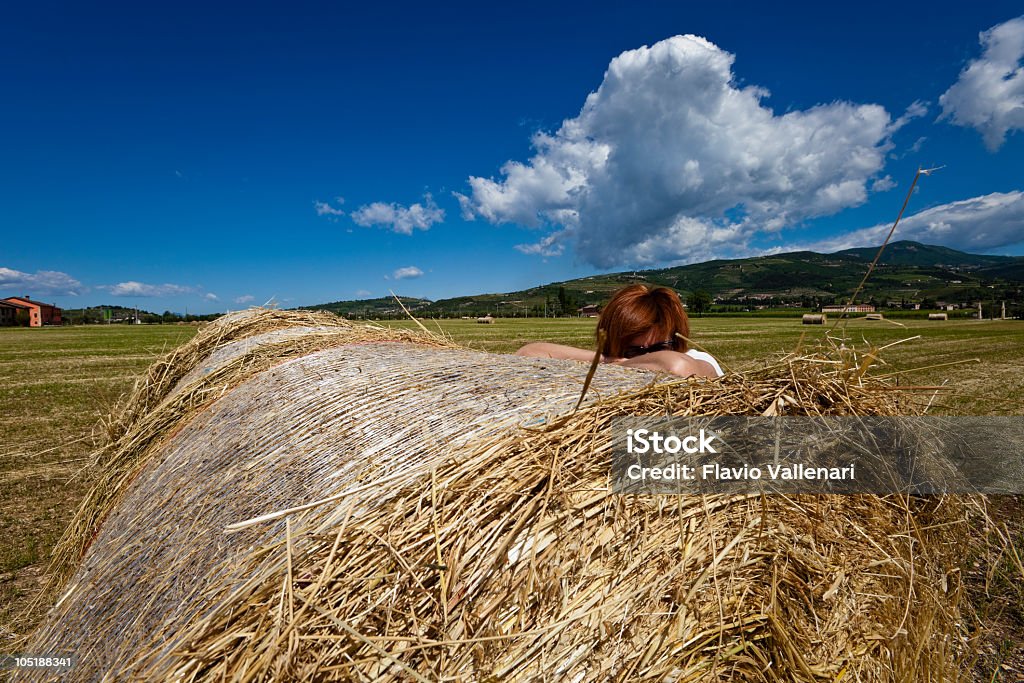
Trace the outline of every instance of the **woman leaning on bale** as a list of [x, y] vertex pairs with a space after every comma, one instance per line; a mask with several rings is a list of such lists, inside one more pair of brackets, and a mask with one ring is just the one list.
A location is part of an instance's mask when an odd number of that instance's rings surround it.
[[[723, 374], [718, 362], [709, 354], [687, 348], [686, 338], [690, 337], [687, 314], [678, 296], [672, 289], [664, 287], [651, 288], [641, 284], [633, 284], [618, 290], [602, 311], [597, 326], [598, 339], [603, 335], [602, 362], [648, 370], [666, 372], [681, 376], [717, 377]], [[593, 351], [548, 342], [532, 342], [522, 347], [516, 354], [523, 356], [591, 361], [594, 355]]]

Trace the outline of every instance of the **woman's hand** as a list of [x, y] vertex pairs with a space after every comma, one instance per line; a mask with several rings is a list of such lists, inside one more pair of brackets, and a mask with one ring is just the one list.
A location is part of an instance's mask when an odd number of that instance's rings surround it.
[[646, 354], [629, 359], [618, 359], [609, 361], [622, 366], [668, 373], [684, 377], [696, 376], [701, 377], [718, 377], [717, 373], [709, 363], [695, 359], [684, 353], [668, 350], [663, 350]]

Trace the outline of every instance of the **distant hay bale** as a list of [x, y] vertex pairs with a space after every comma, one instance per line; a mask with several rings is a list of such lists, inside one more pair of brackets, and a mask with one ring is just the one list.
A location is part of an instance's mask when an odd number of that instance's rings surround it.
[[[915, 409], [893, 385], [865, 374], [861, 358], [788, 357], [761, 370], [714, 379], [665, 380], [617, 366], [600, 366], [582, 409], [573, 412], [587, 368], [578, 363], [471, 352], [434, 336], [308, 314], [257, 311], [213, 324], [153, 368], [111, 425], [112, 441], [98, 456], [104, 474], [64, 540], [55, 567], [60, 597], [25, 651], [77, 654], [78, 662], [64, 680], [323, 680], [775, 680], [938, 681], [953, 678], [960, 646], [956, 557], [964, 523], [954, 500], [937, 504], [895, 496], [626, 496], [609, 491], [610, 420], [625, 415], [895, 415]], [[45, 670], [33, 670], [24, 679], [44, 679]], [[236, 523], [277, 511], [262, 522]]]
[[944, 321], [948, 320], [948, 314], [943, 312], [944, 313], [928, 313], [928, 320], [940, 321]]
[[882, 313], [867, 313], [864, 319], [871, 321], [875, 321], [884, 320], [884, 317]]
[[815, 325], [824, 324], [827, 320], [827, 314], [804, 314], [802, 317], [802, 324], [808, 324]]
[[488, 324], [492, 324], [496, 321], [492, 316], [488, 315], [477, 318], [478, 323]]

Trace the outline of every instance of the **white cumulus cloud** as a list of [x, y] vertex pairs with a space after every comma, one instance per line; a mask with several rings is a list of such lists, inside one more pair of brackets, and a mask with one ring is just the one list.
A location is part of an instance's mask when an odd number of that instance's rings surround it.
[[197, 290], [193, 287], [171, 284], [154, 285], [135, 281], [127, 281], [112, 285], [99, 286], [100, 289], [106, 289], [112, 296], [125, 297], [163, 297], [193, 293]]
[[78, 295], [82, 288], [82, 284], [77, 280], [64, 272], [42, 270], [31, 273], [24, 272], [0, 266], [0, 288], [5, 290], [16, 289], [20, 291], [7, 293], [3, 296], [46, 295]]
[[[1014, 191], [1005, 193], [994, 193], [956, 201], [923, 210], [901, 220], [894, 235], [893, 240], [912, 240], [930, 244], [937, 244], [972, 252], [983, 251], [1024, 242], [1024, 191]], [[847, 233], [838, 237], [800, 246], [794, 246], [791, 250], [806, 249], [822, 252], [830, 252], [853, 247], [876, 246], [882, 243], [891, 228], [891, 224], [881, 224]]]
[[351, 217], [356, 224], [365, 227], [378, 226], [402, 234], [411, 235], [415, 229], [427, 230], [434, 224], [442, 222], [445, 217], [445, 212], [435, 203], [431, 194], [427, 193], [424, 197], [423, 203], [415, 203], [407, 207], [396, 203], [375, 202], [361, 207], [352, 212]]
[[892, 146], [889, 138], [899, 126], [926, 111], [925, 105], [916, 101], [896, 123], [882, 106], [835, 102], [777, 115], [762, 102], [769, 94], [759, 87], [737, 85], [732, 70], [734, 56], [700, 37], [687, 34], [623, 53], [611, 61], [599, 88], [588, 96], [578, 116], [564, 121], [555, 133], [538, 132], [533, 138], [534, 155], [527, 161], [507, 161], [498, 178], [469, 177], [469, 194], [458, 196], [465, 217], [536, 227], [555, 227], [554, 240], [520, 248], [551, 255], [559, 244], [570, 242], [581, 259], [600, 267], [673, 261], [692, 261], [711, 252], [743, 250], [749, 238], [863, 203]]
[[420, 277], [424, 274], [422, 270], [415, 266], [409, 266], [396, 269], [391, 276], [396, 280], [403, 279], [416, 278]]
[[256, 299], [253, 295], [247, 294], [245, 295], [239, 296], [234, 299], [234, 303], [239, 304], [247, 304], [252, 302]]
[[997, 150], [1003, 143], [1008, 132], [1024, 129], [1024, 69], [1021, 64], [1024, 57], [1024, 15], [995, 26], [979, 35], [983, 51], [981, 57], [970, 61], [957, 80], [938, 100], [943, 110], [940, 118], [947, 119], [956, 125], [975, 128], [982, 134], [985, 145], [991, 151]]
[[203, 295], [204, 299], [208, 301], [218, 301], [219, 297], [215, 294], [211, 292], [208, 292]]

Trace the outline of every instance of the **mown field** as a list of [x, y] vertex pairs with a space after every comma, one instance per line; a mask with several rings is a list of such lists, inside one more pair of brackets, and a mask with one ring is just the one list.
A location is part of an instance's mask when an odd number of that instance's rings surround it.
[[182, 326], [96, 326], [34, 329], [0, 327], [0, 529], [0, 651], [7, 651], [4, 645], [34, 621], [34, 614], [19, 626], [15, 623], [37, 590], [50, 551], [86, 491], [88, 482], [78, 475], [90, 452], [97, 423], [156, 357], [193, 336], [197, 328]]
[[[38, 589], [48, 554], [89, 484], [80, 473], [92, 446], [95, 426], [154, 358], [195, 335], [195, 326], [102, 326], [37, 329], [0, 328], [0, 539], [0, 652], [39, 618], [39, 611], [23, 614]], [[931, 322], [922, 320], [880, 321], [852, 320], [846, 327], [847, 342], [861, 349], [898, 343], [880, 352], [880, 372], [901, 372], [901, 384], [944, 385], [950, 389], [936, 395], [930, 412], [950, 414], [1024, 414], [1024, 321], [969, 321]], [[692, 320], [692, 338], [732, 370], [748, 370], [796, 347], [804, 334], [803, 348], [812, 348], [826, 333], [821, 326], [802, 326], [798, 319], [708, 318]], [[424, 323], [470, 348], [497, 353], [510, 353], [527, 341], [544, 340], [579, 346], [591, 346], [595, 320], [499, 319], [493, 326], [458, 320]], [[1010, 606], [1010, 622], [1024, 628], [1024, 612], [1020, 604]], [[1006, 590], [1024, 598], [1008, 569]], [[1020, 514], [1017, 502], [1005, 501], [1007, 514]], [[398, 327], [413, 326], [411, 321], [384, 323]]]
[[[879, 372], [900, 372], [902, 383], [949, 386], [937, 395], [930, 412], [950, 414], [1024, 414], [1024, 321], [964, 321], [932, 322], [925, 320], [869, 321], [854, 318], [845, 325], [846, 343], [858, 349], [893, 345], [879, 352]], [[826, 327], [801, 325], [799, 319], [711, 317], [691, 320], [693, 341], [716, 356], [725, 367], [739, 371], [751, 369], [793, 350], [802, 342], [805, 349], [812, 348], [825, 337]], [[590, 348], [593, 344], [594, 321], [583, 319], [546, 320], [522, 319], [503, 319], [492, 325], [460, 320], [424, 321], [430, 330], [441, 331], [464, 345], [493, 353], [510, 353], [528, 341], [543, 340]], [[413, 321], [386, 323], [395, 326], [412, 327]], [[833, 337], [843, 338], [841, 327], [831, 331]]]

